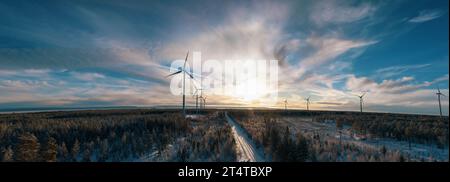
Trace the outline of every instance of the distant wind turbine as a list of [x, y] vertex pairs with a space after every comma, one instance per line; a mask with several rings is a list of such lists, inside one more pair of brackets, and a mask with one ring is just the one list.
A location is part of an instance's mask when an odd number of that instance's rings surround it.
[[198, 115], [199, 111], [199, 108], [202, 108], [202, 104], [205, 99], [204, 98], [202, 94], [204, 89], [202, 87], [198, 87], [194, 85], [195, 92], [193, 94], [194, 98], [196, 98], [196, 111]]
[[446, 95], [442, 94], [438, 86], [438, 92], [436, 94], [438, 97], [439, 109], [440, 113], [440, 117], [442, 117], [441, 101], [441, 96], [445, 96]]
[[368, 92], [365, 92], [361, 95], [354, 95], [358, 97], [359, 97], [360, 101], [360, 111], [362, 114], [363, 110], [363, 99], [364, 95]]
[[203, 109], [206, 109], [206, 99], [207, 97], [206, 96], [202, 96], [202, 98], [201, 98], [203, 101], [203, 107], [202, 105]]
[[307, 107], [307, 111], [309, 111], [310, 97], [310, 95], [306, 100]]
[[287, 110], [287, 102], [288, 104], [287, 99], [285, 99], [284, 102], [285, 106], [285, 110]]
[[184, 63], [183, 68], [180, 67], [178, 71], [174, 73], [168, 75], [165, 77], [169, 77], [180, 73], [183, 73], [183, 90], [182, 105], [183, 115], [186, 116], [185, 105], [185, 86], [186, 74], [188, 74], [192, 80], [194, 78], [192, 74], [191, 74], [185, 70], [187, 59], [189, 55], [189, 51], [188, 50]]
[[196, 99], [196, 113], [198, 114], [199, 111], [198, 107], [199, 105], [199, 101], [198, 103], [199, 99], [199, 95], [198, 91], [201, 90], [195, 87], [195, 91], [193, 95]]

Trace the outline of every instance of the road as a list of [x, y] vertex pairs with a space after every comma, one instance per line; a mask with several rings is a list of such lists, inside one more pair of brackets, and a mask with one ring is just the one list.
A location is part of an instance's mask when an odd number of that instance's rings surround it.
[[255, 144], [247, 135], [244, 129], [240, 127], [228, 113], [225, 113], [225, 116], [232, 129], [232, 131], [234, 138], [236, 142], [236, 148], [238, 156], [238, 161], [241, 162], [265, 162], [264, 158], [263, 151], [259, 150], [258, 149]]

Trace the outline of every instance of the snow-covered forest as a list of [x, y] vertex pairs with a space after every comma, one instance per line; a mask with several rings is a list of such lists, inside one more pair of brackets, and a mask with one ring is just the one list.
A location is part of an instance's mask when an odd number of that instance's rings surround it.
[[235, 157], [233, 141], [230, 136], [230, 129], [225, 120], [217, 115], [211, 114], [201, 120], [193, 121], [183, 118], [179, 112], [171, 111], [131, 110], [111, 110], [109, 111], [86, 111], [52, 112], [17, 114], [8, 114], [0, 115], [0, 148], [2, 161], [81, 161], [85, 162], [108, 161], [234, 161]]
[[274, 161], [321, 161], [325, 162], [336, 161], [357, 161], [361, 162], [370, 161], [386, 162], [405, 161], [448, 161], [449, 148], [448, 117], [394, 114], [372, 113], [332, 112], [309, 112], [287, 111], [275, 111], [235, 111], [231, 112], [242, 127], [246, 129], [253, 140], [265, 151], [267, 160]]
[[68, 111], [0, 114], [0, 160], [5, 162], [12, 161], [79, 162], [110, 162], [119, 161], [142, 162], [164, 162], [263, 161], [298, 162], [365, 161], [448, 161], [449, 142], [448, 127], [448, 117], [373, 113], [329, 112], [315, 112], [272, 110], [210, 110], [184, 118], [178, 110], [139, 109], [114, 110]]

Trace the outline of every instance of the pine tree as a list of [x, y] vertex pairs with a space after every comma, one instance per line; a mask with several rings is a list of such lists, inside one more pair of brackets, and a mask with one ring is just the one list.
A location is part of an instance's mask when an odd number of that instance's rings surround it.
[[283, 161], [289, 161], [290, 158], [291, 146], [292, 141], [289, 129], [290, 128], [286, 127], [283, 137], [283, 141], [280, 147], [279, 148], [279, 152], [280, 160]]
[[304, 162], [309, 159], [309, 154], [308, 145], [306, 140], [300, 133], [297, 137], [296, 152], [295, 160], [298, 162]]
[[108, 141], [107, 139], [103, 139], [105, 140], [101, 141], [100, 147], [99, 160], [101, 162], [103, 162], [107, 160], [108, 159], [108, 155], [109, 149]]
[[83, 162], [90, 162], [92, 161], [91, 156], [94, 150], [93, 149], [94, 143], [93, 141], [89, 141], [91, 142], [84, 143], [84, 147], [82, 148], [84, 148], [83, 157]]
[[57, 144], [56, 140], [52, 137], [49, 137], [47, 143], [43, 149], [42, 156], [44, 162], [56, 162], [57, 158]]
[[91, 153], [91, 152], [89, 148], [85, 148], [83, 155], [83, 162], [91, 162], [91, 157], [90, 159]]
[[20, 139], [19, 140], [16, 153], [16, 160], [19, 161], [23, 162], [30, 161], [38, 161], [39, 159], [39, 153], [40, 145], [37, 138], [33, 134], [27, 133], [21, 134], [18, 139]]
[[405, 162], [405, 159], [403, 155], [401, 154], [400, 153], [399, 162]]
[[414, 137], [414, 132], [412, 128], [411, 127], [407, 127], [404, 132], [406, 137], [407, 137], [409, 146], [409, 150], [411, 150], [411, 146], [413, 135]]
[[270, 128], [270, 140], [269, 144], [271, 151], [276, 151], [278, 146], [278, 143], [280, 139], [280, 137], [278, 133], [278, 132], [279, 131], [274, 128]]
[[178, 155], [180, 162], [187, 162], [188, 158], [188, 154], [187, 152], [186, 145], [182, 145], [178, 151]]
[[384, 157], [386, 154], [387, 150], [385, 146], [383, 144], [381, 151]]
[[79, 139], [76, 139], [72, 147], [71, 152], [72, 156], [72, 160], [76, 162], [77, 161], [77, 157], [79, 153], [80, 149], [80, 144], [78, 140]]
[[2, 155], [3, 153], [2, 160], [4, 162], [12, 162], [13, 160], [14, 153], [11, 147], [12, 146], [8, 146], [8, 147], [2, 150]]
[[62, 159], [60, 160], [64, 161], [69, 160], [69, 153], [66, 145], [64, 141], [59, 148], [59, 154]]

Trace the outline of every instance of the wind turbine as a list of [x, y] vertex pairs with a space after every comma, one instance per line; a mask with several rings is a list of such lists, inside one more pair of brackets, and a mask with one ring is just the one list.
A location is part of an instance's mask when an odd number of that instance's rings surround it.
[[441, 101], [441, 96], [445, 96], [446, 95], [442, 94], [438, 86], [438, 92], [436, 94], [438, 97], [439, 109], [440, 113], [440, 117], [442, 117]]
[[285, 99], [284, 102], [285, 106], [285, 110], [287, 110], [287, 99]]
[[307, 109], [309, 111], [310, 97], [310, 96], [306, 99]]
[[201, 89], [195, 88], [195, 90], [194, 94], [193, 94], [196, 99], [196, 111], [197, 115], [199, 111], [198, 106], [198, 102], [199, 98], [198, 91]]
[[184, 63], [183, 68], [179, 67], [178, 71], [174, 73], [168, 75], [165, 77], [169, 77], [180, 73], [183, 73], [183, 90], [182, 105], [183, 115], [186, 116], [185, 105], [185, 86], [186, 74], [188, 74], [192, 80], [194, 78], [192, 74], [191, 74], [185, 70], [187, 59], [189, 55], [189, 51], [188, 50]]
[[359, 97], [360, 101], [360, 111], [362, 114], [363, 110], [363, 99], [364, 95], [368, 92], [364, 92], [362, 95], [357, 95], [355, 96]]
[[208, 97], [204, 96], [203, 98], [203, 95], [201, 99], [203, 100], [203, 109], [207, 108], [206, 107], [206, 98]]
[[[202, 93], [204, 89], [201, 87], [199, 88], [194, 84], [195, 93], [194, 91], [193, 95], [196, 99], [196, 111], [198, 115], [199, 111], [199, 108], [202, 108], [202, 104], [205, 99], [204, 98], [202, 94]], [[200, 99], [200, 103], [199, 101]]]

